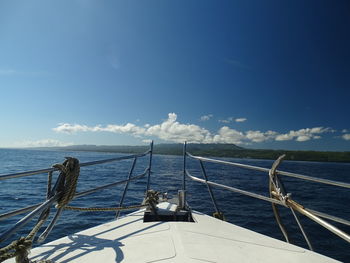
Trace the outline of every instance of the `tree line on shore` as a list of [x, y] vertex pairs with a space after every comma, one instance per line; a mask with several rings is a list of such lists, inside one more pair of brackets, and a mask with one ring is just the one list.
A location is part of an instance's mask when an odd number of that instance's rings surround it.
[[[216, 157], [246, 158], [257, 159], [277, 159], [281, 154], [286, 154], [285, 160], [311, 161], [328, 162], [350, 162], [350, 151], [346, 152], [320, 151], [271, 150], [267, 149], [249, 149], [240, 147], [233, 144], [187, 144], [187, 151], [194, 155]], [[109, 152], [128, 153], [141, 153], [146, 151], [149, 149], [149, 145], [137, 146], [107, 146], [85, 145], [72, 145], [74, 146], [58, 147], [51, 147], [57, 150], [82, 151]], [[183, 144], [154, 144], [154, 154], [175, 155], [183, 155]]]

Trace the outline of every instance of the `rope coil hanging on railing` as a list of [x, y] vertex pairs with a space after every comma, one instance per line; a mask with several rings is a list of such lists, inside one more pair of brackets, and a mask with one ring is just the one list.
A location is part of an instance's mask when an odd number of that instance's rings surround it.
[[78, 180], [80, 173], [80, 171], [79, 160], [75, 158], [70, 157], [66, 157], [65, 163], [61, 164], [56, 164], [52, 167], [54, 167], [60, 170], [63, 177], [62, 183], [59, 187], [58, 191], [62, 191], [61, 197], [58, 199], [56, 208], [62, 208], [68, 204], [74, 197]]

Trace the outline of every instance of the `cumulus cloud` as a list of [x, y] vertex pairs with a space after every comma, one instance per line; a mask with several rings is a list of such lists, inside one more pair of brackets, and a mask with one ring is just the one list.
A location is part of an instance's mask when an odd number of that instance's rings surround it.
[[41, 140], [37, 140], [35, 141], [31, 140], [27, 140], [15, 143], [15, 146], [18, 147], [59, 147], [73, 145], [73, 143], [71, 142], [62, 142], [58, 140], [54, 139], [43, 139]]
[[264, 132], [258, 131], [254, 131], [250, 130], [246, 132], [246, 138], [251, 141], [254, 142], [262, 142], [270, 140], [275, 138], [277, 134], [277, 132], [271, 131]]
[[291, 134], [287, 133], [289, 134], [280, 134], [276, 136], [275, 140], [278, 141], [283, 141], [292, 140], [294, 138]]
[[246, 118], [239, 118], [229, 117], [226, 119], [220, 119], [219, 122], [229, 124], [227, 123], [236, 122], [244, 122], [248, 119]]
[[54, 131], [60, 133], [67, 133], [69, 134], [77, 132], [81, 132], [92, 131], [91, 128], [85, 125], [73, 124], [64, 123], [60, 123], [56, 128], [53, 128]]
[[233, 117], [229, 117], [226, 119], [220, 119], [219, 122], [224, 123], [230, 123], [235, 120], [234, 119]]
[[150, 136], [157, 137], [163, 140], [177, 142], [189, 141], [190, 142], [206, 142], [210, 141], [211, 135], [209, 131], [197, 125], [191, 124], [182, 124], [176, 121], [178, 116], [174, 113], [168, 113], [168, 119], [160, 124], [152, 125], [147, 124], [143, 127], [141, 127], [131, 123], [128, 123], [124, 125], [108, 125], [104, 127], [100, 125], [95, 126], [91, 127], [85, 125], [75, 124], [62, 123], [52, 130], [61, 133], [66, 133], [70, 134], [78, 132], [85, 132], [89, 131], [92, 132], [102, 132], [125, 133], [133, 135], [137, 137], [144, 136]]
[[343, 134], [342, 137], [344, 140], [350, 140], [350, 134]]
[[108, 125], [105, 127], [104, 128], [100, 126], [93, 127], [93, 129], [96, 129], [97, 131], [101, 131], [119, 133], [129, 133], [135, 135], [140, 135], [144, 134], [146, 129], [142, 127], [140, 127], [136, 125], [131, 123], [128, 123], [124, 125]]
[[147, 136], [154, 136], [167, 141], [180, 142], [186, 141], [191, 142], [199, 143], [201, 142], [205, 143], [209, 141], [211, 137], [211, 135], [209, 131], [197, 125], [191, 124], [182, 124], [176, 121], [178, 116], [174, 113], [168, 113], [168, 119], [163, 122], [163, 123], [151, 126], [146, 129], [143, 134]]
[[242, 144], [245, 138], [245, 135], [241, 132], [238, 131], [234, 129], [232, 129], [226, 126], [223, 126], [223, 127], [219, 129], [218, 134], [214, 135], [211, 141], [211, 142], [216, 143], [227, 143], [238, 144]]
[[213, 116], [213, 114], [207, 114], [209, 115], [204, 115], [200, 117], [201, 122], [202, 121], [206, 121], [210, 120]]
[[236, 117], [235, 122], [244, 122], [248, 119], [244, 118], [237, 118]]
[[220, 119], [219, 122], [222, 123], [226, 123], [227, 124], [231, 122], [227, 119]]
[[88, 132], [86, 131], [95, 132], [102, 131], [106, 132], [123, 133], [139, 134], [143, 134], [145, 130], [145, 128], [143, 128], [131, 123], [128, 123], [124, 125], [108, 125], [105, 127], [103, 127], [99, 125], [91, 127], [84, 125], [76, 124], [60, 123], [57, 127], [52, 129], [56, 132], [70, 134], [78, 132]]
[[[294, 140], [300, 142], [316, 139], [321, 139], [320, 135], [325, 133], [334, 132], [331, 128], [319, 127], [301, 129], [296, 131], [292, 130], [286, 133], [280, 133], [271, 130], [267, 131], [251, 130], [244, 132], [233, 129], [226, 126], [221, 127], [215, 134], [202, 127], [194, 124], [186, 124], [178, 122], [176, 113], [169, 113], [168, 118], [159, 124], [152, 125], [148, 124], [141, 126], [130, 123], [122, 125], [111, 124], [104, 126], [101, 125], [91, 126], [76, 124], [62, 123], [52, 129], [59, 133], [66, 133], [71, 134], [79, 132], [108, 132], [129, 134], [148, 142], [150, 138], [158, 138], [165, 141], [176, 142], [209, 143], [231, 143], [240, 145], [242, 144], [259, 143], [267, 141], [281, 141]], [[349, 134], [344, 134], [343, 138], [348, 140], [350, 136]], [[231, 117], [227, 121], [237, 120]]]
[[319, 139], [321, 138], [319, 134], [327, 133], [329, 132], [333, 132], [335, 131], [329, 128], [319, 127], [315, 127], [313, 128], [309, 128], [301, 129], [296, 131], [292, 130], [285, 134], [280, 134], [276, 136], [275, 140], [278, 141], [283, 141], [296, 139], [294, 140], [301, 142], [307, 141], [313, 139]]

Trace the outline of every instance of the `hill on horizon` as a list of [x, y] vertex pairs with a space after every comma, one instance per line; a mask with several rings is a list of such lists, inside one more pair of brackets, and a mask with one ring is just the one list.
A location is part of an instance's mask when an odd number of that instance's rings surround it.
[[[238, 146], [234, 144], [203, 144], [189, 143], [186, 150], [192, 154], [201, 156], [224, 157], [258, 159], [269, 159], [274, 160], [283, 154], [287, 154], [285, 160], [311, 161], [330, 162], [350, 162], [350, 152], [311, 151], [272, 150], [266, 149], [249, 149]], [[49, 149], [56, 150], [79, 151], [107, 152], [126, 153], [132, 153], [132, 154], [145, 152], [149, 149], [149, 145], [130, 146], [126, 145], [70, 145], [72, 146], [56, 147], [37, 147], [34, 149]], [[163, 143], [159, 144], [154, 144], [154, 154], [173, 155], [183, 155], [183, 144], [179, 143], [167, 144], [169, 143]]]

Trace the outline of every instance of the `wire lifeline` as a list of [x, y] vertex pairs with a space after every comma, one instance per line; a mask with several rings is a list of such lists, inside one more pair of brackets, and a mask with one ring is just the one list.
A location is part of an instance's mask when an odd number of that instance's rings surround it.
[[156, 204], [158, 203], [159, 197], [159, 192], [152, 190], [148, 190], [146, 194], [146, 196], [142, 204], [138, 205], [125, 206], [121, 207], [81, 207], [69, 206], [65, 206], [64, 209], [69, 210], [79, 211], [88, 212], [112, 212], [117, 211], [130, 210], [142, 208], [146, 208], [147, 207], [153, 211], [156, 211]]
[[90, 212], [97, 212], [101, 211], [105, 212], [116, 211], [129, 210], [141, 208], [147, 207], [148, 205], [144, 204], [146, 205], [137, 205], [121, 207], [79, 207], [69, 206], [65, 206], [64, 209], [69, 210], [79, 211]]

